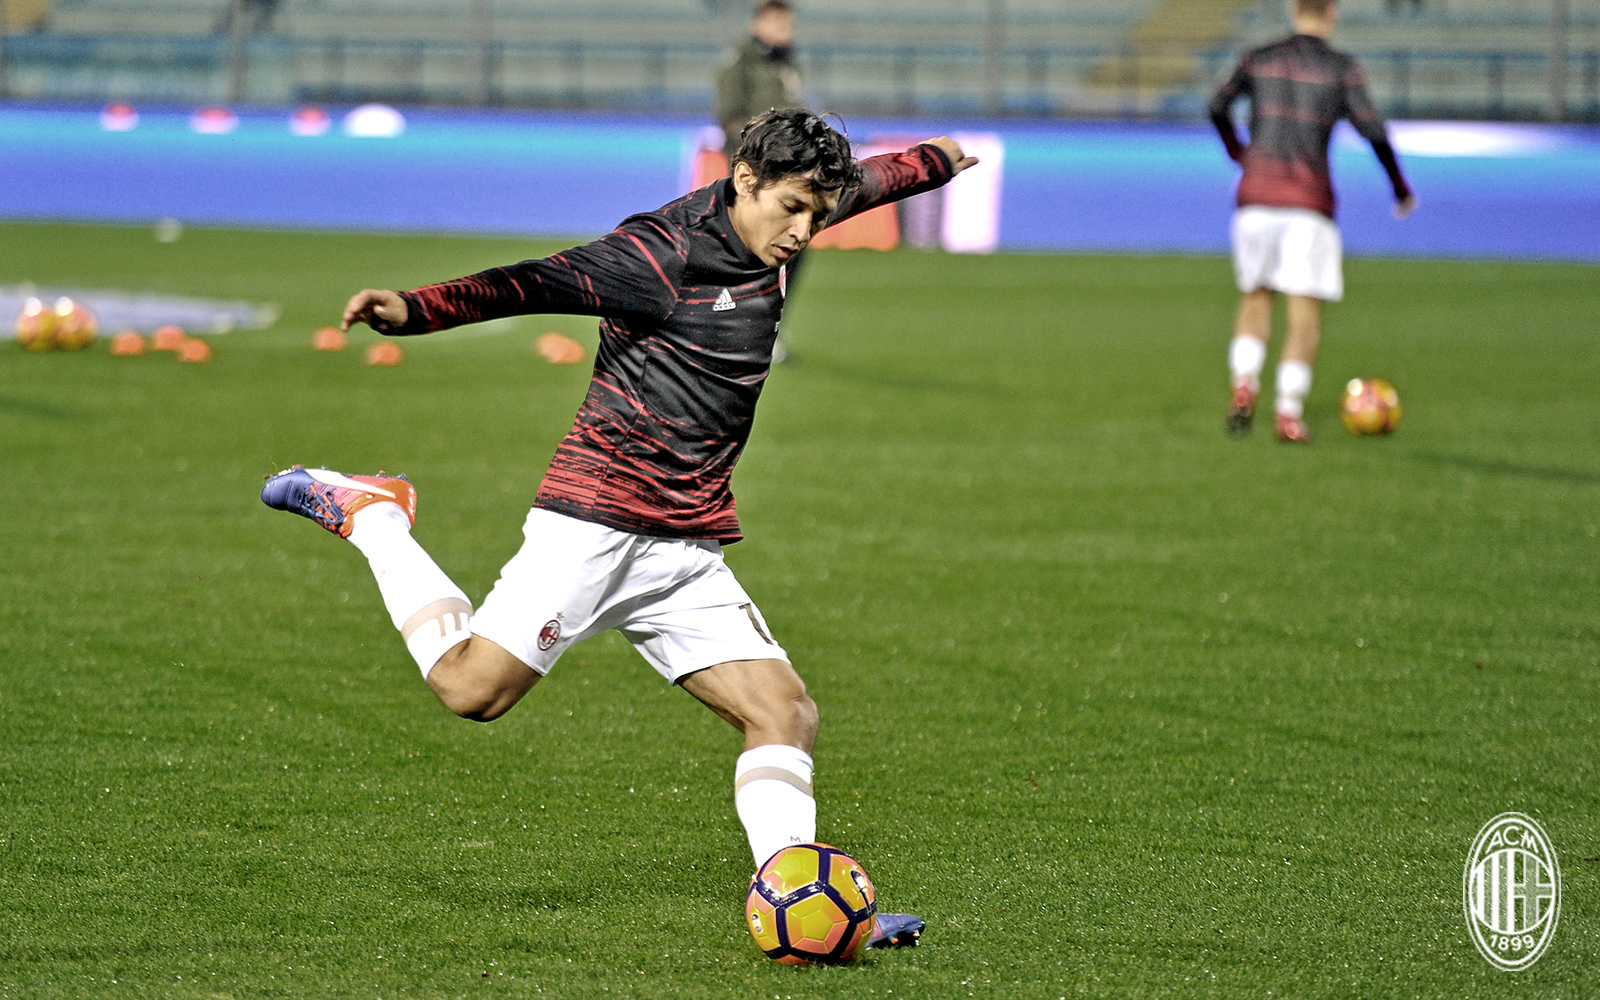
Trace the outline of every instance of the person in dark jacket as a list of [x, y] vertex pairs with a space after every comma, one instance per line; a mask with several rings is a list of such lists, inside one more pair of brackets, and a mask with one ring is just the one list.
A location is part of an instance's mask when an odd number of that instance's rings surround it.
[[717, 119], [725, 135], [724, 150], [731, 162], [740, 145], [740, 133], [751, 119], [768, 110], [800, 107], [800, 74], [792, 58], [792, 47], [795, 34], [795, 14], [792, 6], [784, 0], [765, 0], [756, 10], [750, 25], [750, 35], [740, 47], [734, 59], [720, 71], [717, 80]]
[[[718, 73], [716, 117], [724, 135], [724, 153], [730, 167], [741, 144], [742, 133], [749, 122], [768, 111], [800, 109], [800, 73], [792, 59], [792, 46], [795, 35], [795, 12], [787, 0], [765, 0], [756, 7], [749, 29], [749, 36], [740, 47], [734, 59]], [[773, 348], [773, 363], [783, 364], [792, 357], [785, 339], [781, 333]], [[798, 277], [801, 262], [797, 260], [788, 269], [789, 284], [792, 289]]]

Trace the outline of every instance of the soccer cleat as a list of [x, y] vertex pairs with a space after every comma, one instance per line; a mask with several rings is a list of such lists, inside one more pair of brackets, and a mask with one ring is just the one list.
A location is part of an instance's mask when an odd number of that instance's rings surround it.
[[1302, 418], [1279, 413], [1275, 417], [1275, 427], [1277, 439], [1282, 442], [1291, 443], [1309, 444], [1311, 440], [1311, 434], [1307, 425]]
[[352, 527], [351, 516], [372, 503], [391, 502], [400, 506], [414, 525], [417, 493], [404, 475], [390, 477], [382, 472], [375, 476], [348, 476], [325, 469], [308, 470], [300, 466], [294, 467], [269, 477], [261, 492], [261, 500], [270, 507], [295, 513], [308, 518], [341, 537], [348, 538]]
[[1251, 431], [1254, 408], [1259, 391], [1247, 383], [1241, 383], [1234, 388], [1226, 423], [1227, 432], [1236, 436], [1246, 435]]
[[925, 920], [909, 914], [879, 913], [876, 917], [876, 922], [873, 933], [865, 946], [869, 949], [895, 947], [915, 947], [925, 926]]

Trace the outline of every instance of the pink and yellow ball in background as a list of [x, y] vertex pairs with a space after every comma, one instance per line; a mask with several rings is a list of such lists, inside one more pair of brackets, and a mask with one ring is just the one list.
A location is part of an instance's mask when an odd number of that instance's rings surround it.
[[98, 324], [96, 316], [87, 306], [68, 297], [60, 297], [54, 305], [56, 346], [63, 350], [73, 351], [80, 350], [92, 343], [98, 335]]
[[1397, 428], [1403, 414], [1403, 407], [1395, 387], [1384, 378], [1359, 378], [1348, 381], [1341, 403], [1340, 417], [1349, 433], [1358, 436], [1373, 436], [1389, 434]]
[[17, 342], [23, 349], [36, 352], [48, 351], [55, 348], [56, 317], [54, 309], [36, 297], [29, 297], [15, 320], [15, 330]]

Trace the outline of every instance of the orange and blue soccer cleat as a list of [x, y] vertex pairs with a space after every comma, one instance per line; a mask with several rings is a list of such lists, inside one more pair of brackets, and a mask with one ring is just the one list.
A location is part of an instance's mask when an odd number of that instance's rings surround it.
[[1255, 404], [1259, 391], [1249, 382], [1242, 382], [1234, 387], [1226, 422], [1226, 430], [1233, 436], [1243, 436], [1249, 434], [1251, 429]]
[[348, 538], [352, 527], [351, 515], [373, 503], [391, 502], [399, 505], [414, 525], [417, 492], [404, 475], [390, 477], [381, 471], [375, 476], [348, 476], [326, 469], [309, 470], [298, 465], [268, 478], [261, 492], [261, 500], [270, 507], [295, 513], [308, 518], [341, 537]]
[[1307, 425], [1302, 418], [1279, 413], [1275, 418], [1275, 424], [1276, 436], [1279, 441], [1289, 443], [1309, 444], [1311, 440], [1311, 434]]
[[874, 949], [892, 947], [913, 947], [917, 945], [926, 922], [921, 918], [908, 914], [878, 913], [873, 932], [866, 945], [867, 949]]

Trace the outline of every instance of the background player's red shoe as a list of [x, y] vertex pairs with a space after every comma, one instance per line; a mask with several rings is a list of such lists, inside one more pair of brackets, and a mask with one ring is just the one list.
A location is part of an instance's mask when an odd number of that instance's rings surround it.
[[1311, 440], [1311, 434], [1307, 425], [1302, 418], [1289, 416], [1284, 414], [1276, 414], [1275, 427], [1277, 439], [1282, 442], [1308, 444]]
[[1248, 434], [1251, 429], [1258, 389], [1247, 382], [1235, 386], [1226, 422], [1226, 429], [1231, 435], [1240, 436]]

